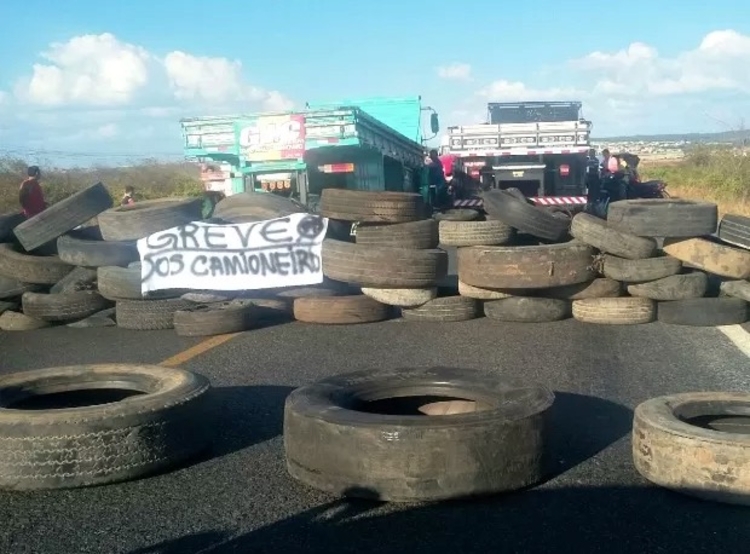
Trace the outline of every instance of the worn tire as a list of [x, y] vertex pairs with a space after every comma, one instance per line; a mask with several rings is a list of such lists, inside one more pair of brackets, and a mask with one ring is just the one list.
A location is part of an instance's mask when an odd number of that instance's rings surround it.
[[295, 200], [267, 192], [245, 192], [226, 197], [216, 204], [213, 211], [213, 217], [220, 219], [227, 223], [243, 223], [267, 220], [299, 213], [306, 213], [310, 210], [305, 206]]
[[451, 322], [457, 322], [471, 320], [477, 318], [480, 312], [480, 304], [478, 300], [463, 296], [447, 296], [435, 298], [417, 307], [411, 308], [403, 308], [401, 312], [403, 319], [410, 321]]
[[438, 225], [436, 221], [429, 219], [404, 223], [383, 225], [367, 224], [358, 226], [356, 234], [356, 244], [375, 247], [401, 248], [412, 249], [433, 249], [438, 247]]
[[362, 287], [362, 293], [379, 302], [387, 305], [401, 307], [412, 307], [419, 306], [437, 297], [437, 288], [407, 289], [378, 288], [366, 287]]
[[705, 273], [698, 271], [689, 273], [674, 275], [653, 281], [635, 284], [631, 284], [627, 286], [627, 291], [631, 296], [647, 298], [658, 301], [670, 301], [703, 297], [706, 293], [708, 288], [708, 277]]
[[458, 291], [459, 295], [479, 300], [497, 300], [511, 297], [512, 296], [523, 296], [527, 291], [520, 289], [488, 289], [467, 284], [459, 279], [458, 282]]
[[718, 218], [717, 204], [680, 199], [633, 199], [613, 202], [608, 206], [607, 225], [624, 232], [643, 237], [693, 237], [712, 234], [716, 231]]
[[50, 293], [55, 294], [88, 290], [96, 290], [97, 270], [90, 268], [76, 267], [69, 273], [49, 289]]
[[32, 292], [24, 293], [22, 297], [23, 312], [27, 315], [36, 319], [53, 322], [67, 322], [82, 319], [109, 307], [111, 303], [94, 291], [81, 291], [55, 294], [44, 294]]
[[644, 298], [619, 297], [621, 298], [595, 298], [572, 301], [572, 315], [574, 319], [586, 323], [612, 325], [625, 325], [646, 324], [654, 321], [656, 317], [656, 303], [652, 300]]
[[571, 309], [569, 301], [557, 299], [519, 296], [499, 300], [484, 302], [484, 313], [487, 318], [498, 321], [528, 323], [536, 323], [558, 321], [569, 318]]
[[557, 241], [563, 240], [568, 234], [571, 221], [567, 218], [556, 217], [551, 213], [530, 204], [502, 190], [494, 190], [483, 193], [483, 205], [485, 210], [491, 217], [502, 221], [521, 232], [529, 234], [546, 240]]
[[634, 260], [621, 258], [607, 254], [601, 258], [601, 273], [606, 277], [618, 281], [630, 283], [639, 283], [657, 280], [677, 274], [682, 268], [682, 262], [674, 257], [664, 256]]
[[227, 334], [244, 331], [250, 328], [252, 323], [254, 305], [251, 301], [241, 300], [233, 300], [229, 301], [204, 304], [199, 304], [178, 310], [174, 314], [174, 328], [177, 335], [184, 336], [203, 336]]
[[636, 259], [649, 258], [655, 254], [657, 246], [655, 239], [641, 237], [628, 233], [619, 231], [607, 225], [605, 221], [587, 213], [581, 212], [573, 217], [570, 230], [571, 236], [598, 249], [602, 252], [629, 259]]
[[334, 219], [353, 222], [378, 222], [401, 223], [423, 219], [425, 205], [422, 196], [415, 193], [393, 192], [375, 192], [328, 188], [322, 191], [319, 212], [322, 216]]
[[510, 243], [515, 235], [514, 229], [500, 220], [490, 220], [488, 221], [441, 221], [439, 225], [439, 241], [441, 245], [458, 247], [475, 246], [496, 246]]
[[0, 244], [0, 275], [18, 280], [25, 283], [43, 285], [52, 285], [56, 283], [73, 270], [73, 266], [61, 261], [57, 256], [37, 256], [19, 252], [9, 243]]
[[[378, 373], [368, 370], [333, 377], [295, 390], [286, 398], [283, 434], [287, 468], [293, 477], [313, 487], [330, 493], [396, 502], [431, 501], [491, 494], [521, 489], [541, 481], [548, 471], [545, 450], [547, 439], [548, 411], [554, 400], [554, 394], [543, 386], [508, 380], [495, 373], [434, 367], [426, 369], [394, 369]], [[414, 397], [427, 395], [468, 399], [476, 402], [477, 411], [420, 417], [412, 415], [381, 415], [373, 412], [378, 404], [366, 402], [400, 396], [413, 403]]]
[[741, 247], [741, 248], [750, 249], [750, 217], [733, 214], [728, 214], [723, 216], [719, 224], [718, 231], [718, 235], [719, 239], [726, 243]]
[[750, 282], [742, 280], [736, 280], [734, 281], [725, 281], [720, 284], [720, 290], [722, 293], [732, 297], [739, 298], [744, 300], [750, 302]]
[[300, 322], [322, 324], [353, 324], [378, 322], [388, 319], [390, 311], [389, 307], [365, 295], [311, 298], [295, 298], [293, 309], [295, 319]]
[[622, 283], [615, 280], [607, 278], [597, 278], [591, 281], [578, 284], [559, 287], [555, 287], [538, 291], [538, 297], [553, 298], [564, 300], [578, 300], [590, 298], [613, 298], [623, 296]]
[[572, 242], [563, 244], [515, 247], [468, 247], [458, 249], [457, 262], [459, 279], [465, 283], [478, 287], [490, 289], [535, 289], [576, 284], [592, 280], [596, 275], [593, 265], [594, 249], [587, 245]]
[[472, 209], [450, 209], [443, 212], [436, 213], [433, 217], [433, 219], [440, 222], [443, 221], [465, 222], [478, 220], [480, 216], [480, 212]]
[[[141, 266], [129, 264], [127, 268], [108, 266], [97, 268], [97, 281], [99, 293], [104, 297], [112, 301], [129, 300], [143, 300], [141, 289]], [[187, 291], [183, 289], [168, 289], [149, 292], [147, 298], [153, 299], [164, 299], [181, 297]]]
[[665, 239], [663, 248], [664, 252], [694, 267], [715, 275], [732, 279], [750, 279], [750, 251], [703, 238], [691, 238], [682, 240], [678, 239]]
[[748, 322], [748, 302], [739, 298], [727, 297], [720, 297], [716, 298], [698, 298], [658, 303], [658, 320], [662, 323], [691, 326], [718, 326], [740, 324]]
[[5, 311], [0, 316], [0, 330], [7, 331], [24, 331], [35, 330], [51, 326], [49, 322], [36, 319], [22, 313], [13, 311]]
[[4, 299], [17, 297], [26, 292], [37, 292], [43, 289], [44, 285], [39, 285], [21, 282], [18, 279], [7, 277], [0, 275], [0, 300]]
[[141, 201], [129, 206], [118, 206], [105, 211], [98, 216], [98, 221], [103, 239], [107, 241], [134, 241], [148, 236], [154, 233], [192, 222], [202, 220], [203, 197], [188, 197], [186, 198], [170, 198]]
[[116, 323], [119, 328], [134, 330], [161, 330], [174, 328], [174, 316], [176, 311], [189, 309], [193, 304], [180, 298], [158, 300], [117, 300], [116, 305]]
[[635, 467], [639, 474], [656, 485], [698, 498], [734, 504], [750, 505], [750, 436], [745, 431], [727, 432], [726, 422], [717, 423], [710, 418], [736, 416], [750, 412], [750, 394], [742, 392], [690, 392], [649, 399], [637, 406], [634, 413], [632, 437], [632, 454]]
[[[106, 484], [139, 478], [165, 469], [187, 460], [208, 445], [210, 425], [203, 409], [210, 383], [204, 377], [181, 370], [157, 366], [110, 364], [106, 365], [73, 366], [34, 370], [0, 377], [0, 488], [15, 490], [57, 489]], [[96, 388], [121, 389], [143, 392], [124, 401], [64, 409], [12, 409], [18, 402], [60, 391], [92, 391]]]
[[57, 241], [58, 256], [62, 261], [75, 266], [89, 267], [112, 266], [126, 267], [129, 263], [139, 260], [139, 253], [135, 242], [103, 241], [82, 239], [70, 236], [60, 236]]
[[16, 311], [19, 307], [19, 303], [15, 301], [4, 301], [0, 300], [0, 315], [8, 311]]
[[324, 239], [322, 247], [322, 268], [325, 276], [338, 281], [356, 284], [364, 287], [405, 288], [434, 288], [439, 280], [446, 276], [448, 268], [448, 257], [445, 251], [437, 249], [417, 250], [372, 247], [328, 239]]
[[18, 240], [25, 250], [30, 251], [58, 238], [62, 235], [87, 222], [113, 206], [113, 200], [109, 193], [102, 183], [96, 183], [49, 207], [37, 215], [28, 219], [14, 228], [14, 233]]

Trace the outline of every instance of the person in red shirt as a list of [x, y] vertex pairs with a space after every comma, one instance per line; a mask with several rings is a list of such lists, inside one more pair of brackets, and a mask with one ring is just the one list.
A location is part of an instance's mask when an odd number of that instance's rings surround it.
[[19, 201], [23, 213], [26, 218], [30, 218], [42, 212], [46, 207], [43, 192], [40, 184], [41, 174], [40, 170], [38, 166], [30, 166], [27, 171], [27, 177], [22, 183], [19, 190]]

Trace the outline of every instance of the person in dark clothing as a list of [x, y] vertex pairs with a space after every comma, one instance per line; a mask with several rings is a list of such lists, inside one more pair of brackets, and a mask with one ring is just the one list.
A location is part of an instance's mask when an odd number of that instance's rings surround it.
[[599, 200], [601, 193], [601, 180], [599, 160], [596, 155], [596, 150], [592, 147], [588, 152], [587, 156], [586, 175], [587, 197], [587, 201], [589, 205], [592, 205]]
[[439, 158], [438, 151], [432, 148], [429, 153], [428, 172], [429, 202], [432, 206], [436, 206], [438, 204], [438, 200], [445, 187], [446, 183], [445, 177], [442, 164]]
[[41, 172], [38, 166], [29, 166], [27, 170], [27, 177], [21, 184], [19, 190], [19, 202], [23, 213], [26, 218], [30, 218], [42, 212], [47, 206], [44, 197], [43, 191], [40, 184]]

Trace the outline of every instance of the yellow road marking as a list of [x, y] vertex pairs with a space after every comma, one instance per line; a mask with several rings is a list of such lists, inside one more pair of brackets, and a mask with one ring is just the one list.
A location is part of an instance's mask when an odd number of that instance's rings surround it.
[[162, 361], [159, 365], [166, 367], [176, 367], [183, 364], [192, 359], [220, 345], [225, 343], [242, 333], [237, 333], [213, 336], [181, 352]]

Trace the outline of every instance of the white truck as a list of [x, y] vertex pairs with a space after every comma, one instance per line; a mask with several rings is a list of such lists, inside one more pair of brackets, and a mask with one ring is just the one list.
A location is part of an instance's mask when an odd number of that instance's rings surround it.
[[536, 102], [489, 103], [487, 123], [449, 127], [441, 142], [441, 154], [456, 156], [474, 179], [475, 189], [460, 195], [454, 202], [455, 207], [482, 208], [482, 200], [474, 195], [480, 184], [484, 188], [518, 188], [536, 205], [565, 208], [569, 210], [582, 209], [587, 201], [586, 172], [592, 123], [582, 117], [582, 103], [577, 101], [563, 102]]

